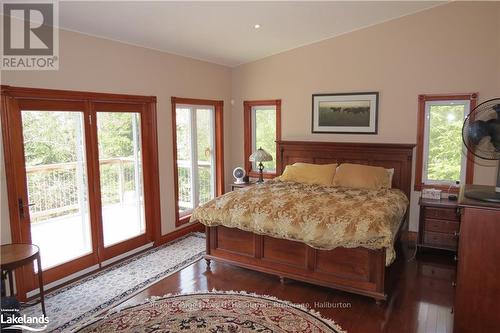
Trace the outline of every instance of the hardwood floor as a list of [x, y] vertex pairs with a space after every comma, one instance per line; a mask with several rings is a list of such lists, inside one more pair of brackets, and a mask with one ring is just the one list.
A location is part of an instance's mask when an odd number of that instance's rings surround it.
[[[131, 304], [154, 295], [159, 296], [169, 293], [179, 293], [203, 290], [241, 290], [274, 296], [297, 303], [307, 303], [326, 317], [333, 319], [349, 332], [422, 332], [451, 333], [453, 320], [452, 308], [454, 291], [452, 285], [455, 275], [455, 266], [451, 255], [442, 253], [419, 254], [416, 260], [408, 261], [400, 256], [394, 265], [391, 275], [393, 279], [391, 294], [389, 300], [381, 305], [377, 305], [373, 299], [287, 279], [282, 285], [278, 277], [256, 272], [217, 262], [212, 262], [209, 272], [204, 259], [164, 279], [128, 300], [123, 304]], [[406, 251], [406, 257], [410, 256], [410, 251]]]

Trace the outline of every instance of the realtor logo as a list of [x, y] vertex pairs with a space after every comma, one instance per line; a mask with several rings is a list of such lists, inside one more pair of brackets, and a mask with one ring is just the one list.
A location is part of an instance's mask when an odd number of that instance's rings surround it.
[[58, 18], [57, 3], [53, 2], [43, 2], [23, 3], [17, 2], [15, 3], [3, 3], [3, 10], [2, 57], [1, 66], [3, 70], [58, 70], [58, 33], [57, 24]]

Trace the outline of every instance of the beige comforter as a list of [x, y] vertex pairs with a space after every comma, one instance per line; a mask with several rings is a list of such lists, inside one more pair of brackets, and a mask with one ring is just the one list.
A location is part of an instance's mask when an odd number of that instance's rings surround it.
[[222, 225], [269, 236], [303, 242], [315, 248], [328, 250], [338, 247], [346, 247], [351, 248], [360, 246], [371, 249], [386, 248], [386, 265], [390, 265], [395, 260], [394, 239], [408, 205], [408, 200], [403, 192], [397, 189], [365, 190], [336, 187], [330, 187], [272, 180], [262, 185], [256, 185], [230, 192], [208, 202], [194, 210], [190, 221], [198, 221], [207, 226], [215, 226]]

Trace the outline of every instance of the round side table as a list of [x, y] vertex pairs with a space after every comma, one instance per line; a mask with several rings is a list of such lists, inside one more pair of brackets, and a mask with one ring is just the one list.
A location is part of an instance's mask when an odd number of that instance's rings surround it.
[[12, 272], [16, 269], [36, 260], [37, 264], [40, 295], [40, 301], [43, 314], [46, 315], [44, 298], [43, 281], [39, 247], [31, 244], [17, 244], [11, 244], [1, 245], [0, 250], [1, 255], [0, 258], [1, 263], [0, 264], [1, 276], [4, 281], [8, 275], [9, 281], [9, 288], [10, 296], [14, 296]]

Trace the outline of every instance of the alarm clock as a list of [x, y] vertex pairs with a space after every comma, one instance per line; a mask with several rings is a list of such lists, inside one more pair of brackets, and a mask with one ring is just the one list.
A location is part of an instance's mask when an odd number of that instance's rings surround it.
[[422, 198], [427, 199], [436, 200], [440, 200], [441, 198], [441, 190], [436, 189], [432, 188], [427, 188], [422, 190]]
[[243, 184], [245, 183], [244, 178], [246, 175], [246, 171], [241, 167], [236, 167], [233, 171], [233, 175], [235, 178], [236, 179], [234, 183], [237, 184]]

